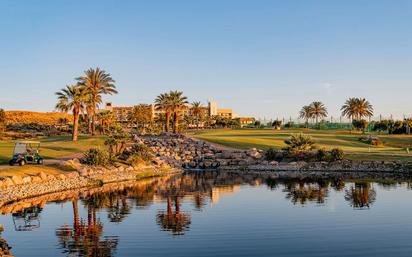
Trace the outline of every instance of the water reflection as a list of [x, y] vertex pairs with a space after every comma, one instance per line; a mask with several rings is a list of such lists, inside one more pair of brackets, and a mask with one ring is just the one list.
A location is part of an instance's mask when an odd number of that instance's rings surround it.
[[[111, 256], [115, 255], [119, 242], [119, 237], [106, 236], [104, 226], [107, 222], [122, 223], [133, 213], [152, 204], [159, 204], [160, 206], [153, 216], [153, 223], [159, 230], [174, 236], [183, 236], [190, 230], [192, 222], [192, 211], [202, 211], [211, 203], [217, 203], [224, 194], [233, 194], [243, 185], [264, 185], [270, 190], [276, 190], [284, 193], [284, 198], [292, 204], [306, 206], [307, 204], [324, 205], [333, 191], [340, 192], [339, 197], [343, 197], [347, 201], [349, 206], [355, 210], [372, 208], [377, 199], [377, 195], [374, 184], [387, 188], [395, 187], [402, 182], [385, 180], [373, 182], [367, 181], [337, 179], [279, 178], [249, 174], [209, 172], [199, 172], [158, 178], [136, 182], [129, 182], [105, 185], [101, 188], [90, 189], [68, 194], [65, 201], [71, 200], [73, 218], [70, 225], [63, 224], [55, 230], [59, 246], [63, 253], [69, 256]], [[35, 229], [42, 208], [37, 205], [27, 208], [19, 209], [19, 206], [28, 206], [28, 202], [23, 204], [5, 207], [14, 212], [12, 216], [16, 221], [16, 230], [23, 231]], [[87, 212], [84, 217], [80, 217], [79, 208], [84, 208]], [[61, 195], [54, 201], [62, 201]], [[410, 182], [405, 186], [410, 189]], [[191, 202], [192, 208], [186, 204]], [[33, 204], [39, 202], [34, 199]], [[0, 210], [3, 214], [6, 209]], [[54, 200], [48, 198], [49, 202]]]
[[103, 231], [103, 224], [97, 217], [96, 212], [96, 208], [92, 203], [92, 201], [88, 200], [83, 203], [87, 206], [87, 220], [79, 217], [78, 201], [76, 199], [72, 201], [73, 213], [73, 225], [71, 226], [65, 224], [56, 230], [56, 234], [61, 249], [63, 249], [63, 253], [67, 253], [68, 256], [103, 256], [101, 257], [111, 256], [115, 253], [118, 242], [118, 237], [102, 237]]
[[40, 214], [42, 210], [42, 208], [38, 206], [33, 206], [14, 213], [12, 215], [14, 227], [16, 231], [31, 231], [40, 227]]
[[356, 183], [355, 181], [355, 184], [351, 186], [350, 187], [345, 193], [345, 200], [347, 200], [352, 207], [356, 209], [368, 209], [375, 202], [376, 198], [376, 192], [372, 186], [371, 183], [367, 182], [362, 182]]

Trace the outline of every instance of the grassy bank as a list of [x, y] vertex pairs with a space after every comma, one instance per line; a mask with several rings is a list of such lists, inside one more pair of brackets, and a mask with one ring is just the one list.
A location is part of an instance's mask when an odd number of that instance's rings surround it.
[[255, 147], [262, 149], [267, 149], [271, 147], [280, 149], [285, 146], [284, 141], [292, 134], [301, 132], [312, 136], [317, 143], [317, 147], [329, 149], [339, 147], [347, 153], [348, 158], [353, 159], [393, 160], [402, 159], [412, 160], [412, 155], [406, 155], [406, 148], [412, 148], [412, 136], [408, 135], [378, 135], [383, 142], [384, 146], [380, 147], [371, 146], [358, 140], [362, 134], [358, 132], [353, 132], [341, 130], [317, 130], [295, 129], [280, 130], [260, 129], [240, 129], [228, 130], [221, 130], [205, 131], [194, 134], [194, 137], [215, 143], [225, 146], [243, 149]]
[[[72, 156], [82, 152], [89, 148], [99, 146], [103, 146], [104, 141], [104, 137], [96, 136], [97, 137], [85, 136], [80, 136], [78, 142], [72, 142], [70, 136], [59, 136], [57, 137], [52, 137], [44, 138], [37, 140], [41, 142], [41, 146], [40, 153], [44, 158], [48, 159], [59, 158], [63, 157]], [[14, 146], [14, 141], [0, 141], [0, 164], [7, 164], [11, 158]]]

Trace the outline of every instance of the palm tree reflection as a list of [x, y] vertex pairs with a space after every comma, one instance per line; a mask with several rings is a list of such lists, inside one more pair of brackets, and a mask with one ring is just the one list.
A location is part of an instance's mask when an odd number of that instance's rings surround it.
[[302, 205], [306, 204], [308, 202], [315, 202], [319, 204], [323, 204], [324, 203], [329, 191], [328, 186], [329, 188], [329, 183], [321, 180], [316, 183], [306, 183], [302, 181], [289, 181], [285, 182], [284, 192], [286, 192], [286, 199], [290, 199], [293, 204], [297, 204], [298, 203]]
[[345, 196], [345, 200], [349, 202], [351, 206], [355, 209], [368, 209], [375, 202], [376, 198], [376, 192], [369, 182], [358, 182], [360, 183], [356, 183], [347, 190], [346, 189]]
[[84, 220], [79, 218], [78, 204], [78, 200], [76, 199], [72, 201], [73, 215], [73, 226], [64, 225], [56, 230], [56, 236], [58, 237], [59, 245], [68, 256], [93, 256], [106, 257], [113, 256], [116, 250], [118, 242], [118, 237], [107, 237], [101, 238], [103, 233], [103, 223], [96, 217], [96, 208], [91, 204], [86, 204], [88, 213], [87, 218], [87, 222]]
[[174, 204], [174, 211], [172, 205], [172, 196], [167, 196], [167, 210], [165, 211], [163, 210], [158, 212], [157, 217], [157, 223], [161, 228], [162, 230], [171, 232], [174, 235], [183, 235], [187, 229], [188, 230], [191, 223], [191, 217], [189, 213], [183, 212], [180, 209], [180, 196], [173, 196]]

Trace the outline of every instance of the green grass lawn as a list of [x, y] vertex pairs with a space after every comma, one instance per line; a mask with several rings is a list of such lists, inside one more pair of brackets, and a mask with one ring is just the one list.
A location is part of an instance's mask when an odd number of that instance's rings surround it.
[[[329, 149], [339, 147], [347, 153], [349, 158], [356, 159], [408, 159], [412, 160], [412, 154], [408, 156], [389, 156], [392, 154], [406, 154], [406, 148], [412, 148], [412, 136], [408, 135], [378, 135], [385, 145], [382, 147], [375, 147], [359, 141], [360, 133], [341, 130], [320, 130], [292, 129], [282, 130], [260, 129], [227, 129], [225, 130], [217, 130], [203, 131], [195, 134], [194, 137], [215, 143], [230, 147], [245, 149], [255, 147], [261, 149], [267, 149], [271, 147], [280, 149], [285, 146], [284, 142], [291, 134], [298, 133], [303, 133], [312, 136], [315, 141], [318, 148], [324, 148]], [[367, 153], [367, 155], [356, 155], [356, 153]]]
[[[104, 137], [98, 136], [93, 137], [89, 136], [79, 136], [78, 142], [71, 142], [71, 136], [59, 136], [57, 137], [50, 137], [37, 140], [41, 142], [40, 155], [47, 159], [71, 156], [82, 152], [92, 147], [102, 146], [104, 142]], [[14, 146], [14, 141], [0, 141], [0, 164], [7, 164], [11, 158]]]

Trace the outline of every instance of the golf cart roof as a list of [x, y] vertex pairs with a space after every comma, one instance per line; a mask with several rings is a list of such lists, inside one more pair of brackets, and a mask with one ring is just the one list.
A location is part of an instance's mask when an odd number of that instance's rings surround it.
[[40, 142], [38, 141], [17, 141], [16, 144], [40, 144]]

